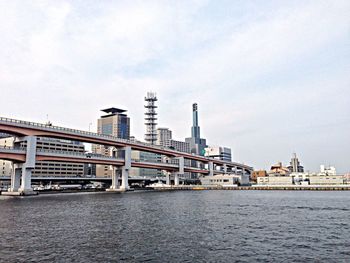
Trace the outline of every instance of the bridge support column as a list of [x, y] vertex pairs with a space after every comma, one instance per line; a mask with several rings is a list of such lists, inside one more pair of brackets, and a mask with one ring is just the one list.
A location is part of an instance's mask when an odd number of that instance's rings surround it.
[[177, 172], [175, 172], [174, 177], [174, 184], [175, 186], [179, 186], [179, 173]]
[[214, 164], [211, 160], [208, 164], [209, 172], [209, 176], [214, 176]]
[[26, 161], [22, 166], [22, 172], [21, 185], [19, 189], [19, 192], [24, 195], [29, 195], [34, 194], [34, 193], [31, 186], [31, 181], [32, 171], [35, 167], [36, 157], [36, 151], [37, 137], [35, 136], [26, 136], [25, 139], [27, 141], [26, 152]]
[[123, 167], [122, 168], [122, 180], [120, 189], [123, 191], [125, 191], [129, 189], [128, 179], [130, 168], [131, 170], [131, 147], [129, 146], [125, 147], [124, 148], [124, 160], [125, 162]]
[[179, 171], [177, 172], [175, 172], [174, 183], [175, 186], [178, 186], [179, 184], [179, 175], [184, 175], [184, 157], [177, 157], [176, 159], [180, 160], [179, 161]]
[[166, 171], [166, 185], [170, 185], [170, 173]]
[[223, 170], [224, 174], [227, 174], [227, 166], [225, 162], [223, 165]]
[[237, 175], [237, 167], [235, 166], [233, 168], [232, 166], [232, 170], [231, 168], [233, 174]]
[[20, 188], [21, 173], [22, 171], [21, 164], [13, 164], [13, 171], [11, 175], [11, 185], [9, 191], [12, 192], [18, 192], [19, 186]]
[[113, 190], [118, 190], [119, 188], [119, 174], [120, 172], [118, 168], [116, 167], [114, 167], [113, 170], [112, 179], [112, 183], [110, 189]]

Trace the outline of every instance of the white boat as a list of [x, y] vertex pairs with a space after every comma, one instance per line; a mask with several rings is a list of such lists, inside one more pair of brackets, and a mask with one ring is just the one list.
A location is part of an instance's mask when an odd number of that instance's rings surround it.
[[152, 188], [158, 188], [165, 187], [169, 187], [169, 185], [162, 183], [164, 182], [158, 181], [158, 182], [151, 184], [145, 187]]

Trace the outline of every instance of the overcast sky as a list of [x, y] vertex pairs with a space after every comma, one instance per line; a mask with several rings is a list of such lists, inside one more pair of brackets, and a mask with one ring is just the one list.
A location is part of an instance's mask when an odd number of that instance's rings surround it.
[[158, 98], [159, 127], [169, 127], [173, 132], [175, 139], [182, 140], [190, 136], [191, 118], [191, 104], [197, 102], [199, 106], [199, 120], [202, 135], [210, 145], [219, 145], [232, 147], [233, 159], [265, 170], [278, 161], [288, 164], [293, 152], [297, 153], [306, 170], [317, 171], [320, 164], [334, 165], [340, 173], [350, 171], [350, 0], [310, 1], [250, 1], [246, 0], [210, 1], [87, 1], [29, 1], [1, 0], [0, 5], [0, 82], [1, 94], [0, 115], [32, 121], [45, 122], [47, 117], [56, 125], [87, 130], [92, 121], [92, 129], [96, 131], [96, 120], [101, 114], [100, 109], [114, 106], [127, 109], [131, 120], [131, 134], [142, 140], [145, 129], [143, 122], [144, 97], [148, 91], [156, 91]]

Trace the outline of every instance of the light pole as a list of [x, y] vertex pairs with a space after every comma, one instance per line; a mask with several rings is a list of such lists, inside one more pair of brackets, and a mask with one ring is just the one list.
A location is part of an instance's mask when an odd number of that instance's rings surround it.
[[89, 133], [91, 131], [91, 127], [92, 123], [89, 123]]

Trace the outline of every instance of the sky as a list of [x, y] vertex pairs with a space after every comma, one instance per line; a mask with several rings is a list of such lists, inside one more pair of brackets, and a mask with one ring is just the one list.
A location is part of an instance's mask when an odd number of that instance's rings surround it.
[[284, 1], [217, 0], [213, 1], [94, 1], [90, 0], [60, 1], [31, 1], [1, 0], [0, 5], [0, 87], [2, 99], [0, 106], [0, 116], [40, 122], [50, 121], [55, 125], [86, 130], [96, 130], [97, 118], [102, 115], [101, 108], [116, 107], [126, 109], [131, 119], [131, 134], [143, 141], [145, 131], [144, 120], [144, 97], [148, 91], [156, 92], [158, 99], [158, 127], [167, 127], [172, 130], [174, 139], [181, 140], [190, 136], [192, 121], [192, 103], [198, 103], [201, 134], [209, 144], [231, 147], [234, 160], [250, 165], [257, 169], [267, 169], [279, 161], [287, 165], [295, 151], [306, 170], [318, 171], [321, 164], [334, 165], [340, 173], [350, 172], [350, 0]]

